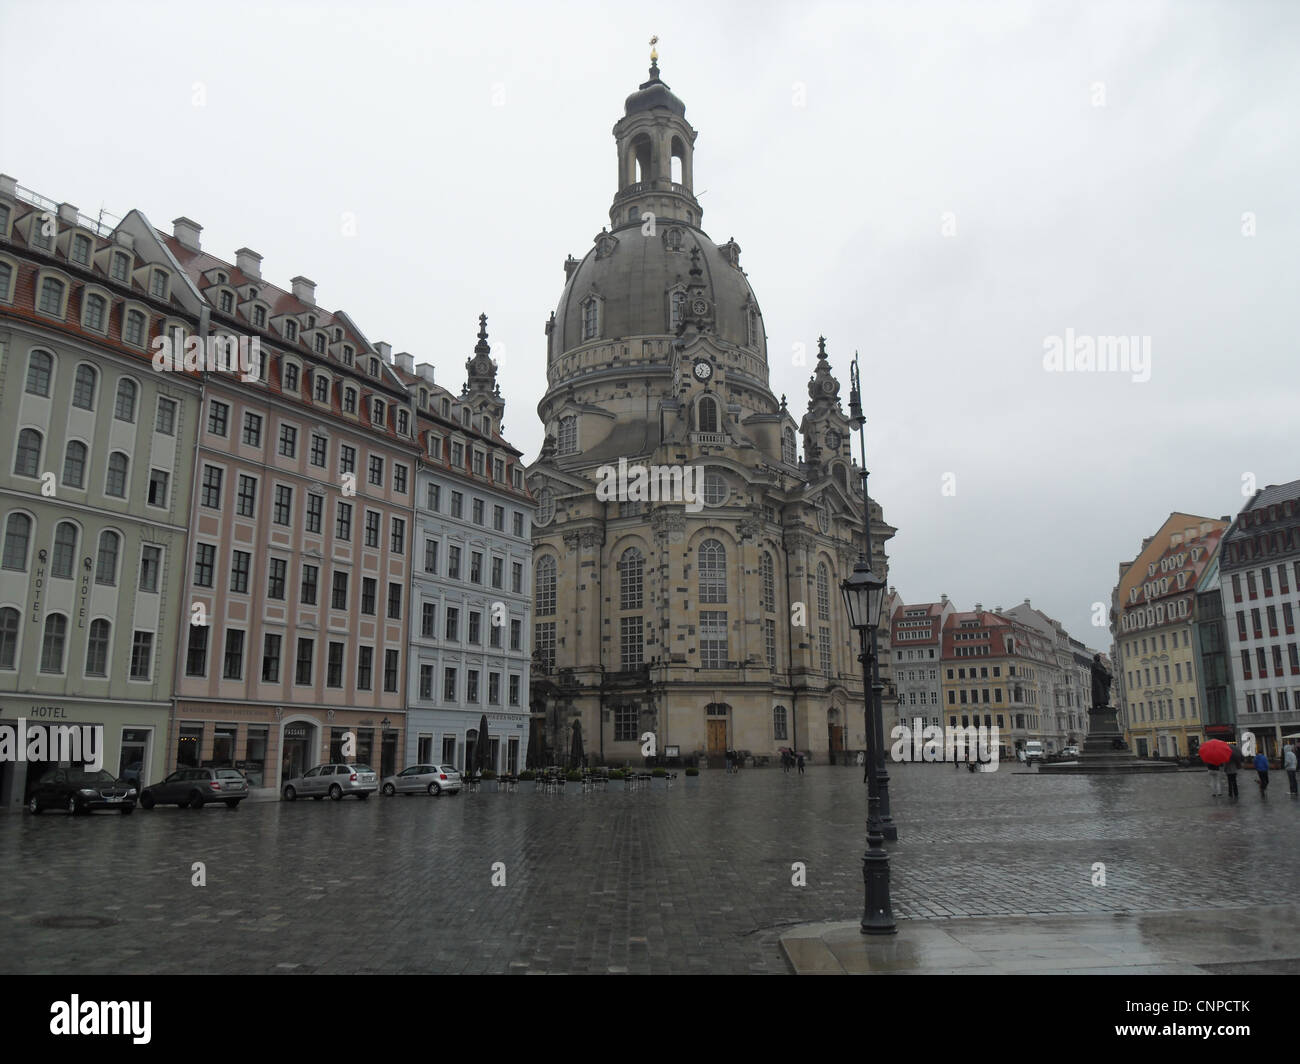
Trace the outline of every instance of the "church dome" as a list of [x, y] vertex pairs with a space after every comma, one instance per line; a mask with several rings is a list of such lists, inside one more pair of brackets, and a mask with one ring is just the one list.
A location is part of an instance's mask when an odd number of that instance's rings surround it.
[[[675, 337], [677, 320], [684, 316], [688, 323], [702, 322], [702, 331], [734, 346], [750, 348], [767, 360], [761, 315], [753, 292], [739, 264], [739, 247], [731, 240], [720, 248], [700, 229], [661, 218], [654, 236], [645, 235], [641, 224], [628, 224], [612, 233], [602, 233], [571, 275], [557, 306], [551, 349], [555, 357], [588, 343], [644, 336]], [[591, 333], [588, 304], [595, 300], [595, 337]]]
[[652, 110], [656, 108], [664, 108], [684, 118], [686, 105], [670, 91], [668, 86], [660, 80], [658, 66], [655, 62], [650, 69], [650, 79], [639, 86], [638, 91], [628, 96], [625, 102], [625, 114], [630, 115], [636, 112]]

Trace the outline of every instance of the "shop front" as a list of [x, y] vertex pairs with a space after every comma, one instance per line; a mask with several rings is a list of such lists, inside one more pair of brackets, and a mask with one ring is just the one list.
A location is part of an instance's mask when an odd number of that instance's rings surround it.
[[98, 760], [103, 768], [141, 788], [163, 777], [166, 758], [165, 746], [171, 704], [120, 702], [100, 702], [64, 697], [4, 695], [0, 697], [0, 727], [4, 732], [5, 757], [0, 762], [0, 810], [15, 811], [22, 809], [31, 790], [45, 773], [62, 765], [85, 764]]
[[[473, 758], [483, 711], [459, 711], [412, 709], [407, 712], [407, 729], [404, 745], [396, 748], [404, 751], [403, 760], [398, 769], [411, 765], [432, 763], [449, 764], [462, 772], [466, 770], [466, 757]], [[487, 713], [489, 757], [496, 772], [514, 775], [524, 768], [529, 734], [529, 717], [525, 714]]]

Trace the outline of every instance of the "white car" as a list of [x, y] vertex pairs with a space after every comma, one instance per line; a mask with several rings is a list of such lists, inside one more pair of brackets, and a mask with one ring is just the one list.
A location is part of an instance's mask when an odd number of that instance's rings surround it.
[[443, 793], [458, 794], [462, 788], [462, 781], [459, 772], [452, 766], [423, 764], [408, 767], [398, 774], [386, 778], [382, 785], [382, 793], [386, 796], [392, 796], [398, 793], [406, 794], [423, 793], [436, 797]]
[[1041, 761], [1044, 757], [1044, 749], [1042, 741], [1026, 741], [1023, 751], [1023, 759], [1026, 764], [1036, 761]]
[[377, 775], [368, 765], [336, 763], [313, 767], [300, 777], [287, 781], [282, 788], [282, 798], [287, 801], [294, 801], [300, 796], [319, 800], [327, 796], [336, 802], [346, 795], [352, 795], [363, 801], [379, 788]]

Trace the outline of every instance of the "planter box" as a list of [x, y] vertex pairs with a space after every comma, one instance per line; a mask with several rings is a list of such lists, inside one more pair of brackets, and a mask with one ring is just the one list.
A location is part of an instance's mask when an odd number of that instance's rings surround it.
[[652, 777], [651, 782], [652, 789], [657, 790], [667, 790], [669, 785], [669, 780], [665, 777]]
[[623, 779], [610, 779], [606, 782], [605, 789], [608, 791], [625, 791], [627, 782]]
[[499, 780], [480, 780], [479, 785], [480, 791], [484, 793], [497, 793], [499, 790]]
[[536, 791], [536, 780], [521, 780], [516, 783], [515, 790], [519, 793], [525, 793], [530, 794]]

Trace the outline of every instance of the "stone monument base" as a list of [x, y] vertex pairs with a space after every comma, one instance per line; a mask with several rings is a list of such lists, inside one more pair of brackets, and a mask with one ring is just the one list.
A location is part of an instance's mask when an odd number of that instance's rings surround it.
[[1037, 770], [1041, 774], [1112, 774], [1171, 771], [1178, 767], [1171, 762], [1146, 760], [1136, 757], [1126, 746], [1117, 749], [1117, 744], [1124, 741], [1117, 722], [1117, 710], [1114, 706], [1095, 707], [1089, 711], [1089, 729], [1079, 758], [1075, 762], [1057, 763], [1040, 763]]

